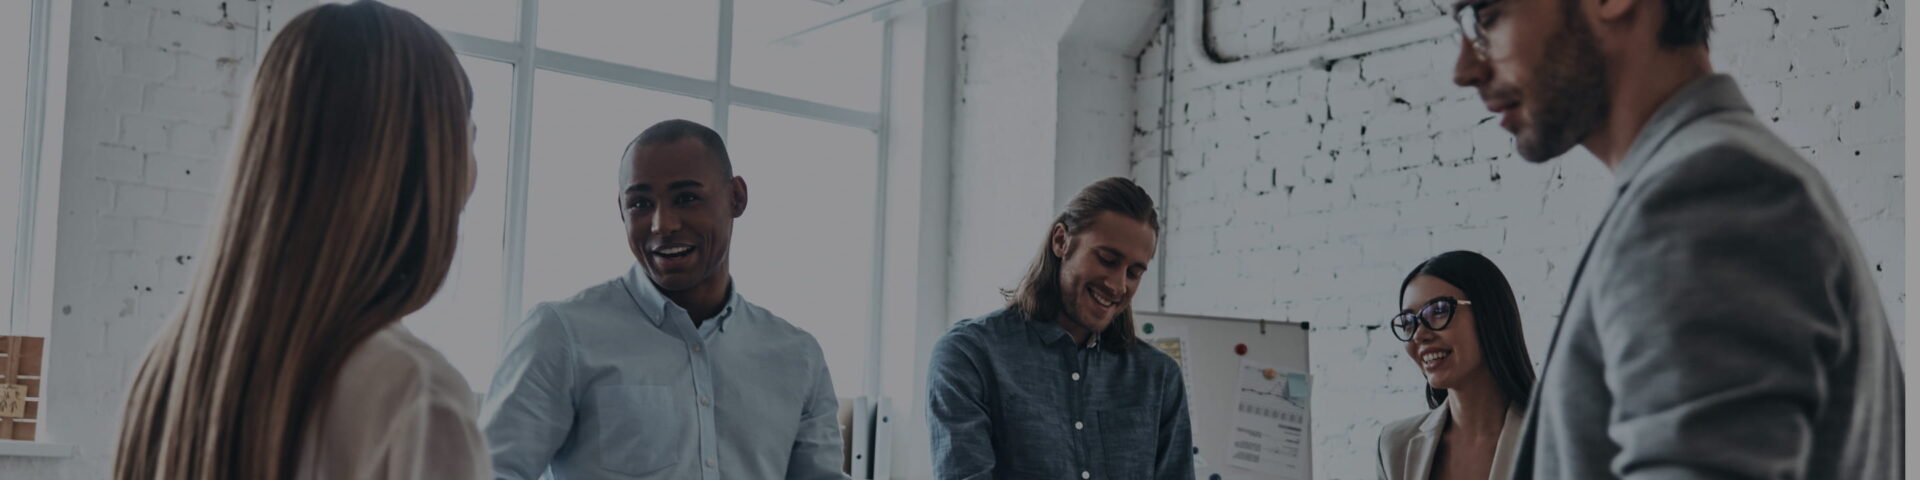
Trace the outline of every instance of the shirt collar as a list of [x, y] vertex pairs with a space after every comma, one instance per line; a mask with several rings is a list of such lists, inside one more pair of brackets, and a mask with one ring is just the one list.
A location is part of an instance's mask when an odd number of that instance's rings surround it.
[[[664, 324], [669, 312], [678, 311], [684, 315], [686, 311], [681, 307], [673, 303], [649, 278], [640, 264], [636, 262], [623, 277], [623, 281], [630, 295], [645, 317], [657, 327], [664, 328]], [[715, 322], [721, 332], [727, 331], [727, 321], [742, 301], [733, 284], [729, 282], [725, 307], [710, 321]]]
[[1666, 141], [1682, 128], [1699, 118], [1729, 110], [1752, 112], [1752, 108], [1731, 76], [1724, 74], [1712, 74], [1696, 80], [1676, 91], [1645, 123], [1615, 172], [1617, 189], [1622, 192]]
[[[1052, 345], [1063, 342], [1070, 345], [1074, 343], [1071, 335], [1055, 322], [1047, 321], [1034, 321], [1030, 319], [1025, 319], [1028, 329], [1042, 345]], [[1093, 334], [1088, 344], [1082, 347], [1091, 349], [1099, 346], [1101, 334]]]

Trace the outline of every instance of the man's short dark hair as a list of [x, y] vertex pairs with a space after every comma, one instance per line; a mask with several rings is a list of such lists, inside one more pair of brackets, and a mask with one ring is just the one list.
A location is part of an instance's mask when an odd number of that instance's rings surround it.
[[1712, 28], [1710, 0], [1663, 0], [1666, 17], [1658, 35], [1659, 45], [1663, 48], [1672, 48], [1707, 45]]
[[698, 139], [720, 164], [725, 178], [731, 179], [734, 175], [729, 155], [722, 137], [714, 130], [698, 123], [682, 119], [673, 119], [657, 123], [646, 129], [630, 142], [623, 154], [622, 163], [622, 177], [625, 177], [633, 151], [638, 147], [669, 144], [688, 138]]

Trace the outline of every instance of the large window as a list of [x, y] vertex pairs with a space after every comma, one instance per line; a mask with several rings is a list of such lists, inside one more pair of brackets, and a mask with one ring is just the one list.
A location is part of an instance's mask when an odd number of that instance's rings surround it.
[[[21, 200], [19, 192], [28, 180], [22, 172], [22, 140], [25, 127], [28, 71], [10, 68], [0, 72], [0, 315], [6, 315], [9, 321], [0, 334], [9, 334], [19, 328], [11, 314], [13, 295], [15, 248], [19, 242], [17, 226]], [[31, 47], [28, 37], [31, 18], [28, 2], [9, 2], [0, 8], [0, 65], [26, 65]]]
[[[45, 299], [50, 296], [50, 287], [31, 281], [36, 278], [50, 281], [51, 262], [34, 253], [37, 244], [46, 249], [53, 229], [35, 227], [44, 223], [51, 190], [41, 188], [48, 178], [41, 166], [46, 140], [49, 56], [52, 51], [54, 2], [47, 0], [6, 2], [0, 9], [0, 65], [13, 66], [0, 71], [0, 335], [48, 336], [51, 318]], [[41, 299], [38, 305], [28, 299]]]
[[463, 217], [461, 247], [451, 281], [431, 305], [407, 322], [423, 338], [445, 353], [478, 391], [486, 389], [505, 339], [535, 303], [560, 299], [621, 274], [635, 262], [626, 245], [616, 200], [618, 167], [625, 145], [647, 125], [679, 117], [712, 126], [727, 138], [737, 174], [747, 179], [752, 196], [746, 215], [736, 221], [731, 269], [740, 294], [815, 335], [825, 350], [838, 396], [877, 395], [876, 319], [883, 125], [881, 121], [885, 24], [859, 17], [808, 30], [845, 11], [813, 0], [389, 0], [440, 27], [459, 51], [475, 84], [481, 185]]

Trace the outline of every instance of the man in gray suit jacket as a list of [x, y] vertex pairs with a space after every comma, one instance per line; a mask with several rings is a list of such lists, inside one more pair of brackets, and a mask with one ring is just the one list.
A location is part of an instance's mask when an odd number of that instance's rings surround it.
[[1903, 475], [1903, 378], [1881, 301], [1846, 219], [1821, 175], [1757, 119], [1732, 78], [1712, 72], [1706, 45], [1711, 19], [1707, 0], [1458, 0], [1452, 5], [1463, 39], [1454, 81], [1475, 89], [1515, 137], [1518, 152], [1531, 162], [1544, 162], [1581, 144], [1614, 171], [1618, 188], [1577, 270], [1528, 413], [1515, 478], [1566, 479], [1615, 478], [1660, 479], [1729, 478], [1892, 479]]

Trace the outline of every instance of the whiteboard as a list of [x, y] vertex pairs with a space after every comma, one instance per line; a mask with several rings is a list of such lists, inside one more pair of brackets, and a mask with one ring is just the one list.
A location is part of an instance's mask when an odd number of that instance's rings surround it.
[[[1228, 448], [1231, 444], [1241, 356], [1235, 352], [1235, 345], [1246, 344], [1248, 358], [1303, 373], [1310, 373], [1306, 323], [1300, 323], [1183, 315], [1135, 311], [1135, 332], [1144, 337], [1162, 336], [1169, 331], [1185, 331], [1182, 348], [1193, 440], [1196, 450], [1196, 478], [1210, 480], [1216, 474], [1223, 480], [1267, 480], [1275, 478], [1228, 466]], [[1306, 455], [1310, 472], [1312, 454], [1309, 440]], [[1313, 437], [1309, 426], [1307, 438]]]

